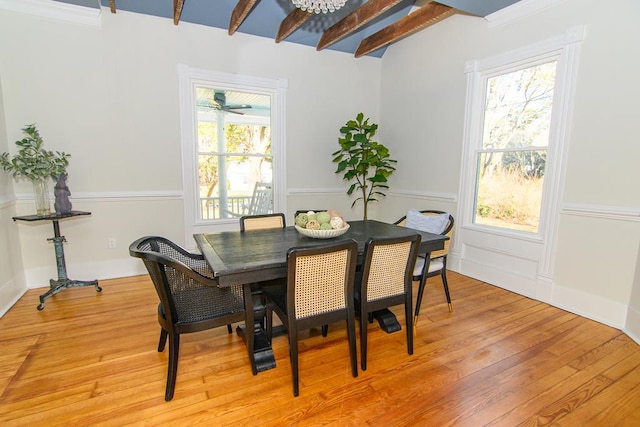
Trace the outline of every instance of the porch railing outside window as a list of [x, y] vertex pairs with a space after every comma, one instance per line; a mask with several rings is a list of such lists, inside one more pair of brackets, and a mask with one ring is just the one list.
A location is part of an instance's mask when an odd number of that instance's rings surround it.
[[[221, 211], [220, 206], [220, 197], [200, 197], [200, 204], [201, 218], [204, 220], [211, 220], [225, 218], [239, 217], [248, 213], [248, 208], [250, 205], [252, 200], [252, 196], [247, 196], [231, 197], [227, 196], [227, 207]], [[272, 213], [272, 209], [264, 213]]]

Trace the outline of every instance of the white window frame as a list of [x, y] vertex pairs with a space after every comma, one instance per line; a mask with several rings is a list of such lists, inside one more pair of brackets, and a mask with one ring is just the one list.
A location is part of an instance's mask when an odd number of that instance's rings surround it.
[[[566, 159], [571, 126], [571, 115], [576, 82], [580, 45], [584, 35], [584, 26], [571, 29], [559, 36], [512, 51], [479, 60], [471, 60], [466, 63], [467, 86], [460, 186], [460, 203], [458, 214], [459, 223], [463, 229], [477, 231], [498, 237], [503, 237], [542, 245], [538, 275], [551, 278], [553, 269], [552, 261], [554, 257], [559, 218], [559, 205], [564, 184]], [[486, 98], [486, 82], [489, 77], [552, 60], [557, 60], [556, 77], [549, 141], [538, 233], [528, 233], [502, 228], [485, 226], [474, 223], [474, 214], [477, 168], [476, 156], [482, 145], [484, 114], [484, 105]], [[463, 246], [464, 231], [455, 235], [454, 244], [457, 249]]]
[[194, 68], [181, 64], [178, 65], [182, 151], [185, 241], [187, 247], [194, 248], [193, 234], [199, 233], [237, 230], [239, 226], [237, 218], [206, 220], [199, 219], [199, 195], [197, 191], [198, 176], [197, 161], [197, 114], [195, 92], [197, 86], [213, 86], [236, 91], [257, 93], [271, 96], [271, 114], [270, 118], [271, 134], [271, 147], [273, 159], [273, 198], [274, 212], [286, 212], [285, 147], [285, 100], [288, 83], [286, 79], [275, 79], [247, 76]]

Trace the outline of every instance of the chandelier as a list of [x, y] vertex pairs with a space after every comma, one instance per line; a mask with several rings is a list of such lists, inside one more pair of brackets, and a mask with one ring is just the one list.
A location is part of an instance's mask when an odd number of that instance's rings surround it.
[[321, 13], [333, 12], [341, 8], [346, 2], [346, 0], [292, 0], [293, 4], [297, 7], [304, 11], [313, 12], [317, 14]]

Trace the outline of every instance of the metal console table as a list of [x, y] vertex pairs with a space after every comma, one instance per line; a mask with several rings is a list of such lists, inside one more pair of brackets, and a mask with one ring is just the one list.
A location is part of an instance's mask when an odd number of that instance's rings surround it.
[[91, 212], [81, 211], [71, 211], [70, 213], [64, 214], [36, 215], [18, 216], [11, 218], [15, 221], [25, 221], [29, 222], [42, 221], [53, 221], [54, 237], [46, 240], [53, 241], [55, 251], [58, 279], [50, 279], [50, 289], [44, 294], [39, 297], [40, 303], [36, 308], [43, 311], [45, 300], [59, 292], [63, 289], [70, 287], [89, 286], [94, 286], [97, 292], [101, 292], [102, 288], [98, 285], [98, 280], [86, 281], [82, 281], [69, 279], [67, 275], [63, 244], [66, 240], [64, 236], [61, 236], [60, 231], [59, 220], [72, 217], [91, 215]]

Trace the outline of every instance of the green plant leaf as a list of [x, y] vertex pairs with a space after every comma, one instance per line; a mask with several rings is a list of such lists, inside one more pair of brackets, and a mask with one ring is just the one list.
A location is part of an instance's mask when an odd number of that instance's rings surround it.
[[357, 180], [347, 189], [347, 194], [351, 195], [357, 190], [361, 190], [363, 196], [356, 198], [353, 202], [352, 207], [361, 199], [365, 205], [365, 212], [367, 212], [367, 202], [378, 200], [372, 194], [384, 195], [381, 190], [388, 189], [387, 178], [396, 170], [393, 166], [397, 161], [390, 158], [389, 149], [373, 139], [378, 129], [378, 124], [369, 122], [369, 118], [365, 118], [363, 112], [359, 112], [354, 120], [349, 120], [340, 130], [342, 136], [337, 139], [341, 149], [332, 153], [334, 163], [339, 163], [336, 173], [344, 173], [343, 180]]

